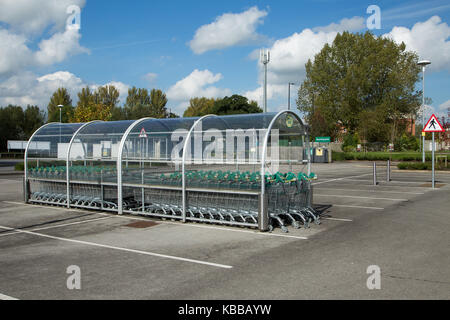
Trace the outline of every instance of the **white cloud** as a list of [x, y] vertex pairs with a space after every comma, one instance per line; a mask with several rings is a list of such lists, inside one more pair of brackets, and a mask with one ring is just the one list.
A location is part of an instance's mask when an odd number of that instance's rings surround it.
[[[364, 19], [360, 17], [354, 17], [349, 19], [345, 18], [338, 23], [332, 23], [324, 27], [308, 28], [303, 30], [299, 33], [295, 32], [291, 36], [276, 40], [270, 49], [270, 62], [268, 65], [268, 87], [267, 91], [268, 99], [268, 109], [274, 111], [272, 103], [275, 99], [278, 105], [282, 105], [287, 109], [287, 84], [290, 82], [299, 83], [305, 78], [305, 65], [309, 59], [313, 59], [316, 54], [321, 50], [326, 43], [331, 44], [334, 40], [337, 34], [345, 30], [352, 31], [357, 31], [365, 28]], [[259, 76], [259, 87], [255, 89], [243, 93], [248, 99], [255, 100], [262, 108], [263, 104], [263, 72], [262, 65], [259, 60], [258, 50], [254, 50], [250, 55], [250, 59], [258, 60]], [[291, 107], [294, 107], [296, 93], [297, 87], [291, 87]]]
[[20, 32], [36, 34], [42, 32], [49, 26], [53, 26], [53, 30], [61, 30], [64, 28], [68, 15], [66, 12], [67, 8], [71, 5], [76, 5], [82, 8], [85, 4], [85, 0], [36, 0], [32, 1], [28, 0], [0, 0], [0, 21], [7, 23], [11, 29]]
[[383, 35], [392, 39], [398, 43], [405, 42], [407, 50], [416, 51], [421, 59], [426, 59], [431, 60], [432, 64], [427, 69], [434, 71], [445, 69], [450, 70], [450, 27], [437, 16], [434, 16], [424, 22], [418, 22], [410, 29], [403, 27], [394, 27], [390, 33]]
[[191, 74], [179, 81], [168, 89], [167, 94], [168, 99], [179, 102], [178, 109], [178, 113], [180, 108], [185, 107], [189, 104], [189, 100], [194, 97], [201, 97], [214, 98], [223, 97], [231, 94], [231, 90], [219, 88], [211, 85], [216, 83], [222, 79], [222, 73], [214, 74], [208, 70], [199, 70], [195, 69]]
[[[321, 50], [326, 43], [331, 44], [334, 40], [337, 34], [345, 30], [353, 31], [357, 31], [364, 28], [364, 19], [360, 17], [354, 17], [350, 19], [344, 18], [338, 23], [333, 23], [324, 27], [317, 27], [313, 29], [306, 28], [299, 33], [295, 32], [291, 36], [276, 40], [269, 49], [271, 58], [268, 67], [268, 82], [271, 84], [281, 84], [286, 85], [290, 82], [299, 82], [305, 77], [305, 65], [309, 59], [313, 59], [316, 54]], [[258, 59], [259, 75], [259, 83], [262, 84], [262, 66]], [[250, 54], [250, 58], [255, 59], [259, 58], [258, 52], [254, 51]]]
[[450, 100], [448, 100], [438, 106], [436, 111], [436, 115], [440, 117], [444, 116], [445, 117], [449, 117], [450, 120]]
[[[0, 76], [9, 76], [28, 68], [46, 66], [64, 61], [69, 56], [82, 53], [88, 53], [87, 49], [82, 47], [79, 43], [81, 36], [79, 29], [66, 27], [66, 21], [69, 17], [66, 11], [70, 5], [84, 6], [85, 0], [44, 0], [40, 1], [18, 0], [0, 0], [0, 22], [4, 24], [0, 29], [0, 41], [1, 45], [0, 56]], [[49, 31], [51, 35], [46, 39], [42, 39], [42, 34]], [[37, 46], [39, 50], [31, 50], [33, 43]], [[41, 40], [38, 44], [36, 38]]]
[[0, 41], [2, 48], [0, 51], [0, 75], [8, 75], [19, 72], [30, 67], [37, 67], [50, 65], [61, 62], [68, 58], [69, 56], [82, 53], [88, 53], [89, 50], [81, 46], [79, 42], [81, 35], [77, 29], [67, 29], [66, 31], [53, 34], [49, 39], [44, 39], [38, 45], [40, 50], [34, 51], [30, 50], [26, 43], [31, 42], [23, 35], [11, 33], [9, 30], [0, 28]]
[[[305, 29], [288, 37], [276, 40], [270, 49], [271, 60], [268, 66], [268, 100], [275, 100], [278, 104], [287, 98], [287, 83], [292, 82], [301, 83], [305, 76], [305, 65], [309, 58], [313, 60], [315, 55], [321, 50], [326, 43], [331, 44], [338, 33], [346, 30], [354, 32], [365, 29], [364, 19], [360, 17], [354, 17], [350, 19], [342, 19], [338, 24], [334, 23], [324, 27], [318, 27], [311, 29]], [[430, 59], [432, 63], [429, 69], [434, 70], [450, 69], [450, 27], [436, 16], [424, 22], [417, 23], [410, 29], [402, 27], [394, 27], [390, 33], [385, 35], [390, 37], [397, 42], [404, 41], [407, 46], [407, 50], [416, 50], [422, 59]], [[242, 93], [250, 99], [256, 99], [262, 106], [262, 84], [263, 74], [262, 65], [259, 60], [259, 53], [256, 49], [250, 54], [250, 58], [258, 61], [259, 78], [258, 82], [260, 86], [256, 89]], [[274, 101], [269, 101], [269, 108]]]
[[82, 80], [71, 73], [66, 71], [61, 71], [39, 77], [31, 72], [25, 72], [12, 76], [0, 84], [0, 105], [15, 104], [25, 106], [28, 104], [38, 105], [41, 109], [45, 110], [51, 96], [58, 88], [63, 87], [67, 88], [73, 100], [76, 98], [76, 94], [85, 84]]
[[81, 36], [77, 29], [68, 29], [61, 33], [55, 33], [51, 38], [43, 40], [39, 43], [40, 50], [35, 53], [36, 61], [38, 65], [48, 65], [61, 62], [65, 60], [68, 56], [75, 55], [81, 53], [88, 53], [89, 50], [79, 45], [79, 41]]
[[256, 29], [258, 25], [263, 23], [262, 19], [268, 14], [267, 11], [260, 10], [255, 6], [239, 14], [227, 13], [217, 17], [215, 21], [209, 24], [201, 26], [196, 32], [193, 39], [189, 43], [193, 52], [197, 54], [201, 54], [209, 50], [222, 49], [233, 46], [251, 43], [261, 40], [264, 37], [256, 33]]
[[[268, 100], [279, 98], [283, 98], [287, 96], [287, 92], [288, 88], [286, 83], [286, 85], [278, 84], [268, 84], [267, 89], [267, 96]], [[259, 106], [263, 109], [263, 87], [261, 86], [253, 90], [251, 90], [243, 93], [242, 95], [246, 97], [250, 100], [257, 101]], [[291, 90], [291, 96], [292, 98], [295, 94], [295, 90]], [[286, 105], [285, 108], [287, 107]]]
[[[37, 105], [45, 111], [51, 96], [58, 88], [63, 87], [67, 89], [72, 99], [73, 105], [78, 101], [77, 94], [84, 87], [89, 86], [93, 91], [101, 85], [97, 84], [89, 84], [72, 73], [65, 71], [60, 71], [38, 77], [33, 73], [28, 71], [15, 75], [0, 83], [0, 106], [4, 106], [10, 104], [16, 104], [24, 107], [28, 104]], [[103, 85], [114, 85], [120, 94], [119, 98], [122, 104], [126, 99], [129, 86], [121, 82], [116, 81], [112, 81]]]
[[156, 73], [150, 73], [152, 72], [145, 74], [143, 77], [143, 79], [149, 83], [151, 85], [155, 83], [158, 76]]
[[4, 29], [0, 29], [0, 42], [1, 46], [0, 55], [0, 74], [7, 74], [21, 68], [25, 65], [28, 65], [32, 59], [32, 53], [29, 49], [26, 44], [27, 40], [24, 36], [10, 33], [9, 31]]
[[366, 26], [366, 20], [362, 17], [354, 16], [356, 17], [350, 18], [343, 18], [338, 24], [336, 23], [332, 23], [326, 26], [322, 27], [316, 27], [312, 29], [315, 32], [340, 32], [347, 31], [351, 32], [355, 31], [359, 31], [365, 28]]
[[439, 110], [442, 111], [447, 111], [450, 107], [450, 100], [447, 100], [447, 101], [443, 103], [439, 106]]

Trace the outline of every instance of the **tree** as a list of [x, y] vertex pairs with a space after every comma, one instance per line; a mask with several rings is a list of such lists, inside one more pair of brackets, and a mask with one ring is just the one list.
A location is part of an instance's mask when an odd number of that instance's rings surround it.
[[214, 105], [211, 111], [212, 114], [221, 115], [241, 114], [262, 113], [263, 111], [257, 104], [254, 100], [249, 102], [247, 98], [239, 95], [233, 95], [230, 97], [224, 97], [223, 99], [219, 99], [215, 100]]
[[322, 115], [320, 111], [321, 110], [316, 110], [313, 115], [312, 115], [310, 124], [311, 128], [310, 136], [312, 138], [324, 136], [331, 136], [334, 129], [335, 128], [330, 128], [330, 126]]
[[166, 105], [168, 100], [167, 99], [166, 94], [164, 93], [159, 89], [152, 89], [150, 95], [150, 117], [157, 118], [166, 118], [168, 114], [167, 113]]
[[5, 151], [7, 147], [7, 140], [23, 140], [26, 138], [22, 128], [23, 122], [23, 109], [19, 106], [12, 105], [8, 105], [7, 107], [0, 109], [0, 148]]
[[[420, 103], [420, 92], [415, 91], [415, 85], [419, 78], [420, 69], [417, 65], [418, 58], [416, 53], [405, 51], [405, 44], [396, 44], [393, 40], [382, 37], [376, 37], [369, 32], [362, 34], [354, 34], [346, 32], [337, 35], [332, 45], [326, 44], [323, 48], [314, 58], [314, 63], [310, 59], [306, 64], [306, 78], [299, 89], [297, 104], [299, 110], [306, 113], [306, 118], [310, 124], [316, 109], [320, 109], [321, 114], [330, 126], [330, 134], [333, 138], [339, 133], [338, 122], [352, 134], [365, 127], [360, 124], [370, 114], [376, 115], [378, 124], [388, 124], [393, 135], [399, 134], [396, 128], [400, 120], [417, 113]], [[369, 137], [369, 133], [362, 135]]]
[[112, 119], [113, 115], [113, 110], [115, 109], [118, 102], [119, 94], [118, 90], [114, 86], [98, 87], [93, 93], [88, 86], [82, 89], [78, 94], [78, 102], [71, 118], [71, 122], [87, 122], [95, 120], [101, 120], [108, 121]]
[[124, 108], [127, 119], [134, 119], [134, 120], [150, 116], [150, 97], [147, 89], [133, 87], [128, 90], [128, 94]]
[[44, 124], [44, 112], [40, 110], [37, 106], [32, 106], [28, 105], [25, 112], [21, 106], [9, 105], [4, 108], [0, 108], [0, 150], [7, 150], [7, 140], [28, 140], [34, 132], [36, 130]]
[[22, 130], [26, 139], [28, 140], [34, 132], [44, 124], [44, 120], [45, 116], [43, 111], [40, 110], [38, 106], [32, 106], [28, 105], [23, 114], [24, 116], [22, 123]]
[[94, 92], [93, 97], [94, 102], [98, 104], [102, 104], [111, 107], [115, 107], [119, 102], [119, 98], [120, 94], [118, 90], [112, 85], [106, 85], [108, 86], [104, 86], [98, 87], [96, 91]]
[[123, 108], [119, 106], [116, 106], [112, 108], [111, 113], [111, 121], [114, 121], [127, 120], [127, 116], [125, 108]]
[[110, 106], [99, 103], [92, 103], [90, 104], [77, 106], [74, 111], [72, 122], [78, 122], [76, 123], [85, 122], [89, 122], [95, 120], [111, 121], [112, 115], [112, 107]]
[[60, 111], [58, 105], [63, 105], [61, 112], [61, 119], [63, 123], [68, 123], [71, 117], [72, 117], [73, 111], [72, 101], [70, 96], [66, 88], [62, 87], [56, 90], [51, 97], [49, 103], [47, 107], [48, 122], [60, 122]]
[[211, 98], [210, 99], [203, 97], [197, 97], [190, 99], [190, 105], [185, 111], [183, 115], [183, 117], [198, 117], [210, 114], [212, 113], [215, 101], [215, 99]]
[[82, 106], [87, 106], [92, 103], [93, 103], [93, 93], [87, 85], [84, 89], [83, 87], [82, 90], [77, 94], [78, 98], [77, 107]]
[[126, 102], [124, 107], [127, 120], [128, 119], [138, 119], [146, 117], [159, 118], [164, 118], [169, 117], [166, 106], [168, 100], [165, 93], [158, 89], [152, 89], [149, 95], [148, 89], [132, 87], [128, 90], [128, 94]]

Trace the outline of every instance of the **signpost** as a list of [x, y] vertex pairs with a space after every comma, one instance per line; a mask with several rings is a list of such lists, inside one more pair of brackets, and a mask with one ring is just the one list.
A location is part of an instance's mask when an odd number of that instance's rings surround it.
[[328, 143], [332, 142], [331, 141], [331, 138], [329, 137], [316, 137], [315, 140], [315, 142]]
[[435, 132], [445, 132], [445, 131], [435, 115], [433, 114], [428, 121], [423, 130], [423, 134], [430, 132], [432, 133], [432, 187], [434, 190], [435, 186]]

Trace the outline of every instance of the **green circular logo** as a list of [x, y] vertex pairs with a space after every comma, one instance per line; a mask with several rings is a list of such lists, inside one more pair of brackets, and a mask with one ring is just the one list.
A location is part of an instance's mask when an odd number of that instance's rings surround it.
[[287, 116], [286, 120], [286, 124], [288, 128], [291, 128], [293, 125], [294, 121], [293, 117], [289, 116]]

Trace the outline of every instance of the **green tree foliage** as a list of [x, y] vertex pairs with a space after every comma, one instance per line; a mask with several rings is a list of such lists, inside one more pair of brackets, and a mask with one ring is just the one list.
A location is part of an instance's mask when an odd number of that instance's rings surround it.
[[150, 95], [150, 117], [157, 118], [166, 118], [168, 114], [167, 113], [166, 105], [168, 100], [165, 93], [158, 89], [152, 89]]
[[104, 86], [98, 87], [96, 91], [94, 92], [93, 97], [94, 103], [98, 104], [102, 104], [111, 107], [111, 108], [116, 106], [119, 102], [119, 96], [120, 94], [118, 90], [112, 85], [106, 85], [108, 86]]
[[44, 112], [40, 110], [38, 106], [32, 106], [28, 105], [26, 109], [24, 111], [24, 117], [23, 119], [22, 130], [24, 134], [25, 139], [28, 140], [35, 131], [44, 124], [44, 120], [45, 116]]
[[[119, 91], [114, 86], [110, 85], [108, 86], [97, 88], [94, 92], [88, 87], [83, 88], [78, 94], [78, 102], [71, 118], [71, 122], [86, 122], [96, 120], [110, 121], [113, 117], [113, 111], [117, 112], [116, 109], [119, 102]], [[120, 111], [114, 115], [120, 116]]]
[[215, 101], [215, 99], [211, 98], [210, 99], [203, 97], [197, 97], [190, 99], [190, 104], [188, 108], [184, 111], [183, 117], [198, 117], [210, 114], [212, 113]]
[[394, 147], [396, 151], [417, 151], [421, 148], [420, 147], [419, 139], [413, 136], [404, 133], [399, 137], [397, 138], [394, 144]]
[[93, 93], [90, 89], [90, 88], [86, 86], [85, 88], [81, 88], [83, 89], [77, 94], [78, 98], [77, 107], [82, 106], [87, 106], [92, 103], [93, 103]]
[[169, 116], [166, 106], [168, 100], [165, 93], [158, 89], [152, 89], [149, 95], [148, 89], [132, 87], [128, 90], [128, 94], [126, 102], [124, 107], [124, 111], [126, 119], [138, 119], [146, 117], [161, 118], [165, 118]]
[[68, 123], [73, 114], [74, 109], [72, 105], [72, 100], [66, 88], [62, 87], [56, 90], [51, 97], [49, 103], [47, 107], [48, 122], [60, 122], [60, 111], [58, 105], [63, 105], [61, 112], [61, 119], [63, 123]]
[[254, 100], [249, 102], [247, 98], [240, 95], [233, 95], [230, 97], [225, 97], [222, 99], [217, 99], [214, 103], [211, 114], [221, 115], [244, 114], [258, 113], [262, 113], [263, 111], [257, 104]]
[[44, 124], [44, 112], [40, 110], [37, 106], [27, 106], [24, 112], [21, 106], [9, 105], [4, 108], [0, 108], [0, 150], [5, 151], [7, 148], [7, 140], [28, 140], [35, 130]]
[[319, 137], [328, 136], [328, 135], [330, 131], [330, 125], [326, 120], [323, 115], [322, 115], [320, 110], [315, 110], [311, 117], [310, 124], [311, 129], [310, 133], [310, 137], [312, 138]]
[[[406, 51], [403, 43], [399, 45], [389, 39], [375, 36], [369, 32], [362, 34], [354, 34], [345, 32], [337, 35], [332, 45], [326, 44], [322, 50], [314, 57], [314, 63], [310, 59], [306, 65], [306, 78], [299, 89], [297, 104], [299, 110], [306, 113], [307, 120], [311, 123], [315, 110], [320, 109], [321, 114], [329, 125], [327, 134], [334, 138], [339, 134], [340, 130], [339, 124], [352, 133], [366, 129], [361, 135], [369, 140], [373, 139], [392, 140], [398, 133], [398, 122], [411, 115], [415, 115], [420, 105], [420, 92], [415, 92], [415, 85], [419, 78], [420, 69], [417, 65], [418, 58], [416, 53]], [[379, 131], [385, 131], [384, 127], [377, 127], [376, 123], [381, 126], [388, 125], [391, 134], [380, 136]], [[364, 121], [369, 127], [362, 125]]]
[[125, 114], [127, 119], [138, 119], [148, 117], [150, 112], [150, 97], [147, 89], [133, 87], [128, 90], [128, 94], [124, 108], [125, 110]]

